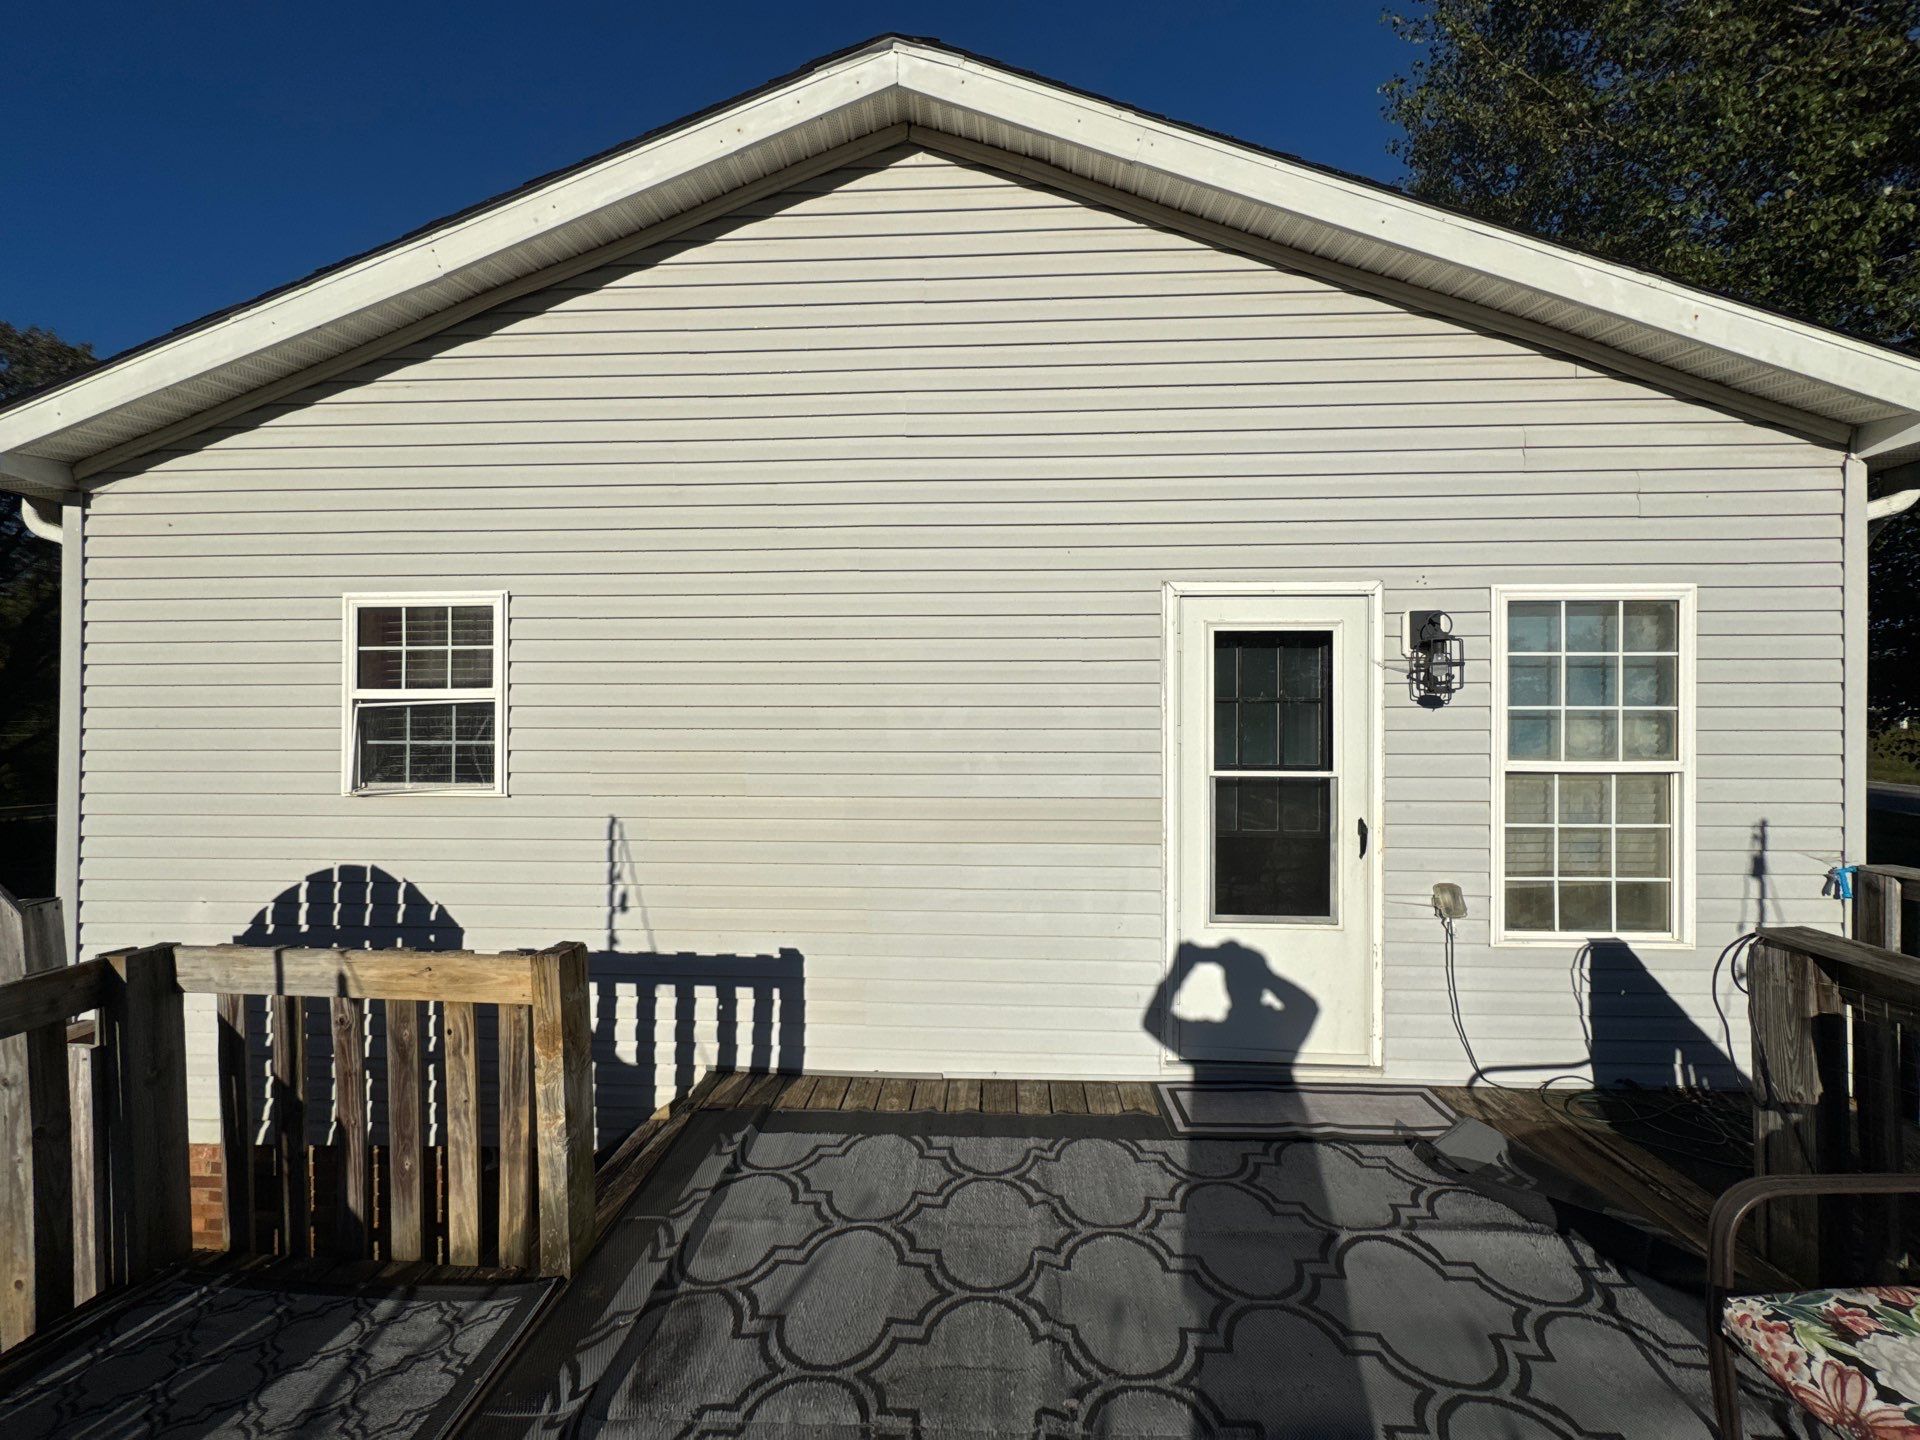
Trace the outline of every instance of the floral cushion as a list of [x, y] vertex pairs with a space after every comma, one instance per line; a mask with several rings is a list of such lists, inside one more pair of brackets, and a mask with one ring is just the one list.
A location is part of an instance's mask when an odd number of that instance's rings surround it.
[[1920, 1288], [1868, 1287], [1734, 1298], [1726, 1304], [1723, 1320], [1725, 1330], [1801, 1408], [1843, 1435], [1878, 1440], [1920, 1440]]

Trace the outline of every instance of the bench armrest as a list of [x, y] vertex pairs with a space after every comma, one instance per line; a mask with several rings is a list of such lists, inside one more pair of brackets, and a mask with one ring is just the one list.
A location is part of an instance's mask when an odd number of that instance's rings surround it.
[[1920, 1195], [1920, 1173], [1877, 1173], [1873, 1174], [1788, 1175], [1754, 1177], [1737, 1182], [1719, 1197], [1711, 1212], [1708, 1230], [1709, 1291], [1716, 1298], [1727, 1293], [1734, 1283], [1736, 1242], [1740, 1226], [1760, 1206], [1775, 1199], [1834, 1196]]

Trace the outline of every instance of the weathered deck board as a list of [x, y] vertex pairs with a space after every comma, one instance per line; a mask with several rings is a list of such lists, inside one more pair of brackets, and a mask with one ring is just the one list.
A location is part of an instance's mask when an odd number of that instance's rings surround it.
[[877, 1108], [881, 1087], [881, 1079], [877, 1076], [857, 1077], [848, 1084], [840, 1108], [847, 1110], [871, 1110]]
[[817, 1081], [808, 1105], [809, 1110], [834, 1110], [839, 1109], [848, 1089], [849, 1081], [847, 1076], [820, 1076]]
[[447, 1094], [447, 1200], [448, 1257], [451, 1264], [464, 1266], [479, 1265], [481, 1253], [481, 1180], [480, 1103], [477, 1024], [474, 1004], [448, 1001], [443, 1006], [443, 1054]]
[[371, 1157], [369, 1135], [369, 1092], [366, 1062], [366, 1001], [339, 997], [329, 1002], [334, 1083], [338, 1190], [332, 1237], [334, 1255], [345, 1260], [370, 1257], [369, 1235], [372, 1217]]
[[791, 1078], [773, 1104], [775, 1109], [806, 1109], [808, 1102], [816, 1083], [816, 1076], [803, 1075]]
[[989, 1079], [982, 1082], [982, 1109], [988, 1114], [1009, 1115], [1018, 1113], [1017, 1090], [1016, 1082], [1006, 1079]]
[[948, 1113], [975, 1113], [981, 1110], [981, 1082], [977, 1080], [953, 1080], [948, 1082], [945, 1107]]
[[768, 1074], [761, 1077], [748, 1091], [748, 1103], [757, 1106], [771, 1106], [785, 1089], [790, 1077], [779, 1074]]
[[425, 1057], [422, 1041], [422, 1001], [386, 1001], [385, 1006], [387, 1062], [388, 1174], [390, 1201], [387, 1219], [389, 1260], [400, 1263], [422, 1262], [427, 1248], [425, 1117]]
[[[1581, 1122], [1534, 1090], [1477, 1088], [1439, 1088], [1436, 1093], [1459, 1112], [1486, 1123], [1556, 1167], [1594, 1187], [1614, 1203], [1645, 1217], [1690, 1251], [1705, 1256], [1708, 1218], [1717, 1195], [1655, 1154], [1603, 1124]], [[1749, 1278], [1772, 1288], [1791, 1288], [1787, 1277], [1773, 1271], [1751, 1253], [1744, 1253], [1741, 1263]]]

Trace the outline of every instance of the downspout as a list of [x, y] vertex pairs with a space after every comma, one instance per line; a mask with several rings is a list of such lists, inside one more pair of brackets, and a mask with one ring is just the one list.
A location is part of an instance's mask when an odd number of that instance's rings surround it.
[[1867, 507], [1867, 517], [1870, 537], [1878, 534], [1889, 522], [1905, 514], [1920, 500], [1920, 488], [1911, 488], [1870, 500]]
[[[22, 496], [20, 500], [20, 514], [25, 530], [40, 539], [59, 546], [65, 540], [61, 507], [58, 503]], [[1920, 491], [1909, 492], [1916, 497], [1920, 497]]]

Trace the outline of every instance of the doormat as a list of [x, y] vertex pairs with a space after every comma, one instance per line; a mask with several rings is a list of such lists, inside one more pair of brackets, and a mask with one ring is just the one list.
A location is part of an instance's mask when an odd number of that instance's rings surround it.
[[1165, 1082], [1158, 1086], [1169, 1122], [1177, 1134], [1365, 1141], [1436, 1138], [1448, 1131], [1460, 1117], [1429, 1088], [1358, 1083], [1267, 1083], [1251, 1082]]

